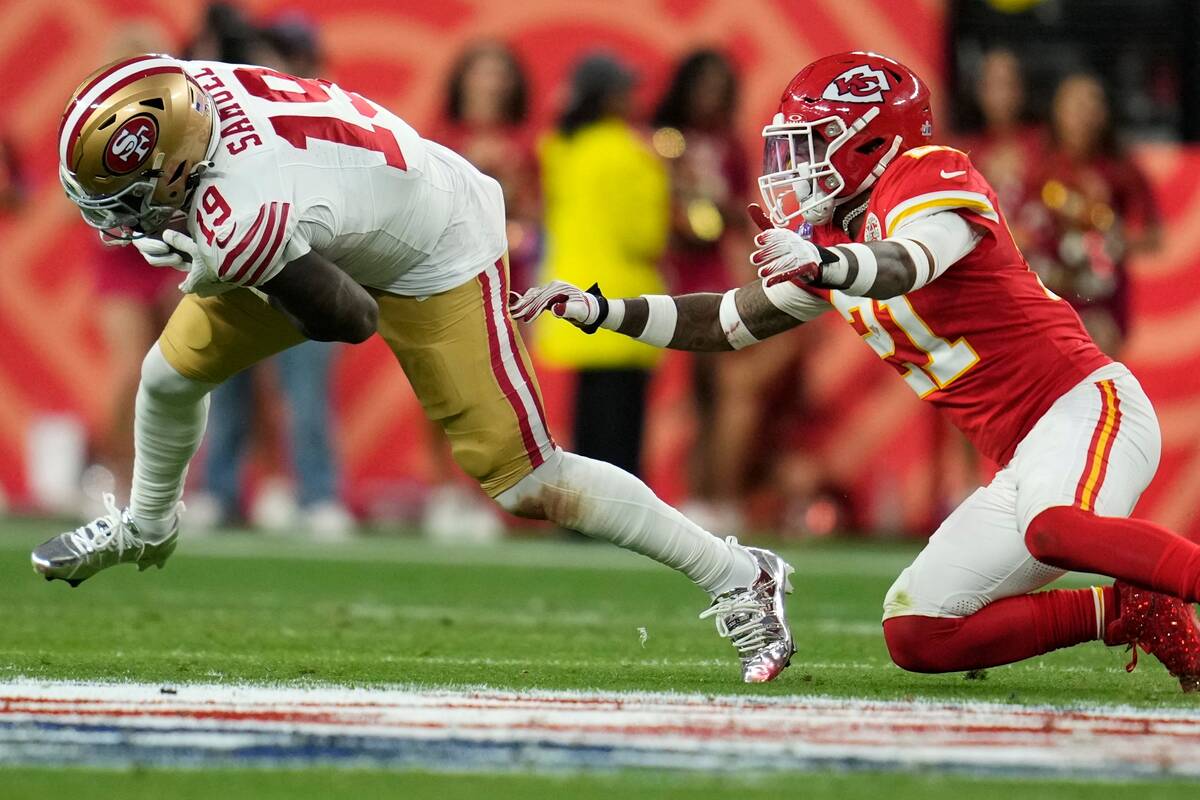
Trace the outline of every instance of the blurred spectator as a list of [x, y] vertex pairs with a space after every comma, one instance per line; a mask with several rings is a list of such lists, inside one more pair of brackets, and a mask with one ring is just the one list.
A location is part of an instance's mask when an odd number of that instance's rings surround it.
[[308, 18], [297, 12], [287, 12], [277, 17], [268, 25], [259, 29], [249, 52], [253, 63], [269, 67], [288, 74], [304, 77], [317, 77], [321, 69], [322, 61], [315, 26]]
[[[273, 476], [262, 484], [250, 515], [251, 522], [282, 531], [298, 522], [316, 537], [331, 540], [343, 538], [353, 530], [353, 519], [337, 497], [337, 466], [330, 440], [330, 375], [335, 343], [308, 341], [281, 353], [273, 359], [290, 415], [286, 422], [291, 446], [287, 449], [296, 483], [295, 500], [279, 478]], [[244, 457], [254, 436], [263, 427], [255, 424], [254, 388], [264, 386], [262, 366], [232, 376], [212, 393], [209, 421], [205, 481], [208, 496], [194, 503], [211, 522], [226, 522], [240, 518]], [[314, 28], [301, 16], [289, 14], [280, 17], [259, 32], [258, 38], [248, 38], [239, 31], [232, 31], [232, 38], [253, 62], [288, 74], [310, 76], [319, 73], [320, 57]], [[272, 414], [274, 404], [258, 403], [258, 414]]]
[[[671, 171], [673, 204], [671, 238], [665, 261], [674, 293], [723, 291], [742, 276], [731, 272], [722, 245], [730, 241], [729, 234], [744, 232], [746, 191], [750, 181], [747, 163], [734, 124], [738, 93], [738, 82], [729, 61], [715, 50], [699, 50], [683, 58], [655, 114], [653, 143], [657, 152], [667, 159]], [[734, 244], [744, 246], [745, 242], [734, 237]]]
[[[555, 130], [540, 145], [547, 244], [542, 280], [561, 279], [585, 287], [598, 280], [608, 295], [622, 297], [665, 291], [658, 267], [669, 235], [670, 196], [667, 170], [631, 123], [634, 75], [625, 65], [606, 55], [591, 55], [577, 65], [571, 78], [568, 100]], [[660, 360], [659, 350], [602, 329], [590, 339], [573, 327], [550, 321], [538, 329], [540, 352], [548, 364], [578, 370], [573, 450], [639, 474], [646, 391], [650, 368]]]
[[[687, 54], [678, 65], [654, 116], [653, 146], [670, 168], [672, 192], [671, 235], [665, 263], [672, 293], [722, 292], [749, 279], [748, 268], [732, 270], [730, 264], [744, 265], [749, 248], [745, 221], [746, 189], [751, 185], [748, 165], [733, 122], [738, 100], [738, 82], [731, 63], [718, 51], [703, 49]], [[740, 431], [746, 410], [717, 397], [722, 386], [735, 390], [742, 399], [747, 394], [720, 377], [723, 373], [746, 378], [744, 365], [733, 365], [724, 358], [698, 353], [692, 359], [693, 394], [697, 415], [697, 439], [692, 458], [692, 499], [687, 510], [690, 515], [715, 529], [730, 530], [739, 527], [733, 501], [726, 498], [725, 486], [743, 483], [733, 472], [746, 461], [740, 454], [730, 454], [717, 447], [736, 438], [736, 447], [747, 446], [742, 438], [722, 435], [731, 424]], [[756, 418], [757, 401], [749, 411]]]
[[1052, 107], [1050, 153], [1038, 163], [1033, 186], [1037, 194], [1036, 239], [1026, 254], [1048, 288], [1075, 305], [1097, 344], [1109, 355], [1117, 355], [1129, 329], [1129, 296], [1127, 261], [1132, 254], [1154, 248], [1159, 240], [1159, 214], [1147, 179], [1121, 147], [1104, 88], [1094, 76], [1077, 73], [1062, 80], [1055, 94]]
[[1022, 224], [1022, 213], [1031, 185], [1031, 171], [1036, 168], [1045, 147], [1045, 134], [1040, 126], [1029, 123], [1025, 116], [1025, 84], [1019, 60], [1011, 50], [996, 49], [988, 52], [981, 61], [975, 96], [982, 119], [982, 128], [979, 134], [963, 139], [962, 147], [995, 189], [1018, 244], [1025, 245], [1029, 239]]
[[532, 283], [539, 249], [539, 207], [536, 164], [530, 129], [527, 124], [528, 102], [526, 76], [513, 51], [502, 42], [487, 41], [468, 48], [454, 64], [448, 81], [444, 119], [432, 138], [463, 155], [482, 171], [499, 181], [504, 191], [508, 228], [511, 285], [522, 289]]
[[236, 4], [223, 2], [213, 2], [208, 5], [200, 28], [185, 50], [184, 57], [191, 60], [214, 60], [232, 63], [250, 63], [253, 49], [258, 41], [258, 32]]

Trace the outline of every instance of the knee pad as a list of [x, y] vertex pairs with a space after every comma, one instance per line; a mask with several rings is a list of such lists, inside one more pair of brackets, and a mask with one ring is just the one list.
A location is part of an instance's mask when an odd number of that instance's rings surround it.
[[558, 449], [544, 462], [510, 488], [495, 496], [496, 503], [514, 515], [534, 519], [544, 519], [573, 530], [580, 530], [585, 516], [594, 519], [597, 513], [605, 512], [603, 496], [614, 496], [614, 477], [618, 483], [626, 473], [607, 463], [589, 459]]
[[179, 373], [165, 358], [158, 343], [154, 343], [142, 362], [139, 391], [145, 393], [156, 400], [164, 402], [194, 402], [207, 394], [214, 385], [192, 380]]
[[526, 475], [514, 485], [495, 496], [495, 500], [502, 508], [516, 516], [532, 519], [551, 519], [559, 522], [557, 517], [550, 514], [554, 509], [550, 507], [555, 501], [555, 497], [564, 491], [563, 469], [565, 453], [557, 449], [547, 460]]

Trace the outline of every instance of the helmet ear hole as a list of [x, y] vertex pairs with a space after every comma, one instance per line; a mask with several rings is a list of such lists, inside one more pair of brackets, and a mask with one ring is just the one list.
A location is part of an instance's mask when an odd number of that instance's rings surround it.
[[857, 147], [856, 151], [863, 154], [868, 155], [874, 152], [884, 145], [885, 141], [882, 137], [876, 137]]
[[185, 163], [181, 160], [167, 181], [168, 185], [174, 183], [180, 179], [184, 173]]

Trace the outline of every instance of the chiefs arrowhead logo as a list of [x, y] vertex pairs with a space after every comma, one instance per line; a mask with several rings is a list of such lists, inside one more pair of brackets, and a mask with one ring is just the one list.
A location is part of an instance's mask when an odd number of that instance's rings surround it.
[[847, 70], [836, 77], [826, 87], [822, 96], [825, 99], [843, 102], [882, 103], [884, 93], [892, 88], [886, 73], [866, 65], [860, 65]]

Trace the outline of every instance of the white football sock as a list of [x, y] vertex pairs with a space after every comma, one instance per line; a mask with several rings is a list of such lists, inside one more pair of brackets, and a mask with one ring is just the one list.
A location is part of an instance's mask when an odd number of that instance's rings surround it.
[[683, 573], [712, 596], [750, 585], [760, 572], [754, 558], [745, 550], [705, 531], [661, 500], [640, 480], [615, 466], [560, 450], [517, 484], [496, 497], [497, 502], [511, 512], [531, 516], [540, 510], [549, 521], [644, 555]]
[[156, 342], [145, 358], [136, 399], [134, 432], [135, 454], [130, 507], [140, 533], [152, 541], [169, 533], [173, 528], [189, 462], [199, 447], [205, 430], [208, 407], [208, 394], [215, 385], [190, 380], [177, 372], [166, 360]]

